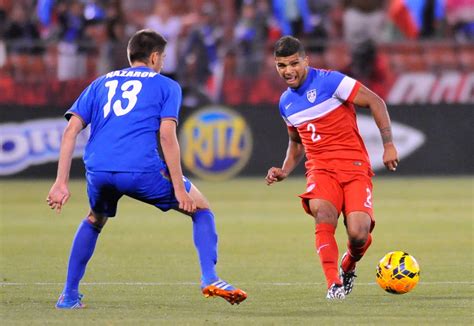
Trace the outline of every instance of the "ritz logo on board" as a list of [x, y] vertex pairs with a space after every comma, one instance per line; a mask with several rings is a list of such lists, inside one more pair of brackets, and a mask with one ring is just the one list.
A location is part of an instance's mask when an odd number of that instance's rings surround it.
[[184, 122], [179, 134], [182, 153], [182, 157], [183, 165], [194, 174], [203, 179], [220, 180], [230, 178], [238, 174], [245, 166], [249, 160], [253, 144], [251, 131], [244, 118], [234, 111], [226, 107], [217, 105], [204, 108], [194, 113]]

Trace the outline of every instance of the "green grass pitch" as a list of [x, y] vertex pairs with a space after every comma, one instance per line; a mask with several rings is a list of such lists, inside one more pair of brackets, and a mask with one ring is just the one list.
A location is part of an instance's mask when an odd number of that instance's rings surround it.
[[[193, 245], [191, 224], [188, 218], [174, 212], [164, 214], [152, 207], [127, 198], [120, 201], [118, 216], [107, 224], [102, 233], [81, 287], [87, 308], [79, 311], [59, 311], [53, 307], [62, 288], [71, 241], [77, 226], [88, 211], [84, 180], [71, 182], [72, 197], [60, 216], [48, 209], [45, 198], [50, 186], [50, 181], [0, 181], [1, 203], [0, 318], [2, 325], [45, 324], [149, 325], [154, 324], [181, 325], [214, 324], [314, 325], [359, 324], [448, 325], [473, 324], [473, 193], [474, 177], [466, 176], [455, 178], [374, 178], [374, 200], [377, 223], [372, 246], [358, 266], [358, 277], [352, 294], [344, 302], [328, 302], [322, 271], [314, 247], [314, 228], [312, 219], [305, 214], [296, 195], [304, 191], [305, 183], [302, 178], [291, 178], [282, 183], [267, 188], [263, 179], [237, 179], [226, 182], [207, 182], [196, 180], [196, 184], [208, 197], [215, 212], [219, 236], [219, 273], [222, 278], [246, 290], [249, 296], [240, 306], [232, 306], [220, 298], [206, 299], [200, 294], [198, 262]], [[387, 294], [375, 284], [375, 266], [384, 254], [393, 250], [404, 250], [416, 257], [421, 267], [421, 281], [413, 291], [404, 295]], [[336, 234], [341, 252], [345, 249], [346, 238], [344, 228], [341, 222]]]

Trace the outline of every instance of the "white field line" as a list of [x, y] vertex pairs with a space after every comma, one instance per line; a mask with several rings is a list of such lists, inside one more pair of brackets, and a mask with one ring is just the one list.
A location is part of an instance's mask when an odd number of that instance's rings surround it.
[[[179, 286], [200, 285], [196, 282], [82, 282], [81, 286], [115, 286], [119, 285], [134, 286]], [[309, 283], [299, 282], [276, 282], [272, 283], [266, 282], [256, 282], [254, 283], [238, 283], [243, 286], [254, 285], [283, 286], [303, 286], [322, 285], [326, 283], [320, 282]], [[51, 286], [62, 285], [65, 283], [49, 282], [0, 282], [0, 286]], [[474, 285], [474, 281], [440, 281], [436, 282], [421, 282], [418, 284], [427, 285]], [[374, 282], [367, 283], [356, 283], [355, 286], [372, 286], [377, 284]]]

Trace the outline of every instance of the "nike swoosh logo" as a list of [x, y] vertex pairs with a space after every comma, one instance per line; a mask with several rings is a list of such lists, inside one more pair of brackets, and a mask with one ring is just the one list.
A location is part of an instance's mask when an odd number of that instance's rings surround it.
[[285, 105], [285, 109], [288, 109], [292, 104], [293, 103], [288, 103], [290, 104]]
[[321, 245], [318, 249], [317, 247], [317, 253], [319, 254], [321, 249], [323, 249], [325, 247], [329, 246], [329, 244], [323, 244], [325, 245]]

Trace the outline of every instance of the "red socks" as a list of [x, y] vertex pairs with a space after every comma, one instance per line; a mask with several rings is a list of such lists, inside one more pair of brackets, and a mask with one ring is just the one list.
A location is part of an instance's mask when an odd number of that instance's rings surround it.
[[350, 244], [350, 242], [348, 242], [348, 254], [342, 262], [342, 269], [346, 272], [354, 270], [357, 261], [359, 261], [363, 256], [371, 244], [372, 240], [372, 237], [370, 233], [369, 234], [366, 242], [363, 246], [359, 247], [355, 247]]
[[[338, 247], [335, 238], [335, 228], [332, 224], [316, 224], [316, 242], [315, 240], [316, 247], [327, 282], [329, 288], [333, 283], [341, 284], [338, 271]], [[369, 233], [366, 243], [362, 246], [358, 247], [352, 246], [348, 241], [348, 253], [342, 263], [342, 269], [346, 272], [354, 270], [356, 265], [356, 262], [360, 260], [370, 246], [372, 241], [372, 237]]]
[[320, 258], [321, 263], [327, 282], [328, 288], [334, 283], [338, 284], [342, 284], [339, 277], [338, 268], [338, 249], [334, 234], [335, 234], [335, 227], [330, 224], [326, 224], [317, 224], [315, 233], [316, 237], [316, 241], [315, 241], [317, 252]]

